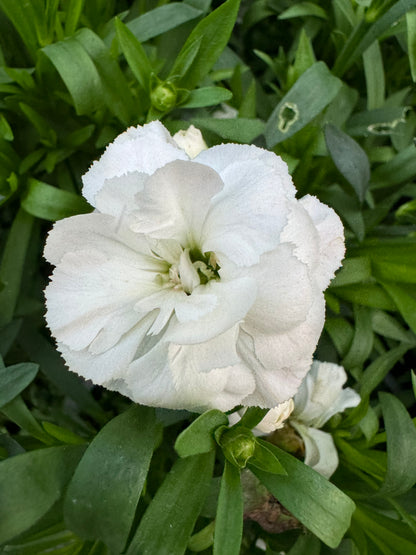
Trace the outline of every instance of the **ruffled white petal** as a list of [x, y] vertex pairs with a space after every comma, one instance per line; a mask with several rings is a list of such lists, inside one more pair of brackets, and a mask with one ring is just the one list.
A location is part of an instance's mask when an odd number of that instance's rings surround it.
[[295, 404], [294, 417], [297, 420], [309, 426], [320, 428], [335, 414], [342, 412], [347, 408], [354, 407], [360, 403], [360, 397], [355, 391], [350, 388], [343, 389], [343, 386], [347, 380], [347, 375], [343, 367], [332, 363], [314, 361], [310, 371], [298, 391], [294, 399]]
[[220, 173], [225, 185], [222, 191], [212, 198], [211, 205], [203, 228], [202, 245], [203, 252], [210, 251], [215, 252], [221, 262], [221, 254], [239, 266], [250, 266], [258, 263], [262, 254], [275, 248], [280, 243], [280, 234], [287, 221], [287, 205], [285, 191], [279, 185], [276, 174], [273, 168], [265, 165], [257, 160], [251, 160], [229, 165]]
[[199, 412], [214, 406], [223, 411], [228, 410], [240, 402], [243, 397], [254, 388], [254, 381], [249, 370], [241, 362], [235, 350], [235, 339], [236, 329], [231, 329], [227, 333], [201, 345], [184, 346], [160, 342], [151, 350], [130, 365], [127, 383], [131, 390], [133, 399], [137, 402], [144, 404], [174, 408], [185, 408]]
[[114, 218], [108, 215], [93, 213], [91, 214], [79, 215], [57, 221], [49, 234], [45, 245], [44, 256], [51, 264], [57, 266], [67, 253], [81, 251], [86, 249], [96, 251], [109, 259], [130, 259], [140, 261], [141, 268], [153, 271], [166, 271], [166, 263], [152, 256], [148, 243], [144, 237], [130, 231], [126, 226], [122, 225]]
[[283, 190], [288, 198], [294, 198], [296, 191], [291, 178], [288, 172], [287, 165], [280, 157], [271, 152], [252, 145], [222, 144], [201, 152], [193, 161], [208, 165], [222, 176], [224, 171], [232, 172], [231, 166], [237, 170], [240, 164], [249, 161], [255, 162], [260, 161], [262, 165], [272, 169], [275, 177], [276, 189]]
[[[229, 282], [211, 281], [206, 284], [195, 289], [190, 297], [184, 298], [175, 307], [176, 317], [172, 320], [166, 333], [165, 340], [180, 344], [194, 344], [209, 340], [229, 329], [244, 318], [255, 299], [257, 292], [257, 287], [255, 281], [248, 277], [243, 277]], [[208, 306], [212, 310], [207, 310]]]
[[314, 428], [308, 427], [295, 421], [291, 420], [292, 425], [302, 437], [305, 447], [305, 457], [304, 462], [320, 474], [329, 479], [335, 471], [339, 462], [338, 454], [331, 434], [322, 431]]
[[191, 162], [175, 161], [156, 171], [146, 182], [142, 192], [138, 193], [136, 198], [139, 208], [135, 215], [137, 220], [131, 227], [133, 231], [146, 234], [157, 239], [175, 239], [184, 247], [201, 246], [201, 229], [207, 213], [211, 199], [216, 194], [223, 189], [223, 182], [217, 173], [207, 166]]
[[109, 259], [104, 254], [94, 250], [85, 250], [65, 255], [53, 273], [52, 279], [46, 290], [47, 306], [46, 320], [58, 341], [76, 351], [86, 348], [107, 324], [114, 326], [116, 322], [124, 334], [126, 321], [131, 327], [143, 317], [134, 312], [134, 305], [140, 297], [151, 294], [155, 289], [156, 285], [149, 276], [149, 272], [141, 268], [140, 259], [134, 261], [134, 252], [127, 260], [120, 256]]
[[266, 408], [272, 408], [294, 396], [311, 365], [313, 354], [323, 326], [325, 307], [323, 295], [317, 293], [305, 319], [301, 324], [282, 334], [266, 334], [258, 333], [250, 335], [242, 330], [239, 338], [238, 349], [245, 363], [252, 368], [256, 379], [256, 392], [243, 401], [246, 406], [256, 405]]
[[344, 236], [343, 227], [340, 219], [334, 210], [322, 203], [315, 197], [307, 195], [298, 201], [302, 207], [307, 211], [312, 221], [316, 228], [319, 238], [319, 255], [315, 272], [315, 278], [319, 287], [323, 290], [327, 288], [336, 271], [340, 266], [345, 253]]
[[157, 120], [145, 126], [132, 127], [117, 137], [106, 149], [100, 160], [93, 163], [89, 170], [83, 177], [83, 195], [91, 205], [95, 207], [95, 196], [103, 187], [105, 180], [121, 176], [130, 172], [140, 172], [152, 175], [157, 169], [174, 160], [189, 160], [187, 154], [177, 146], [163, 125]]

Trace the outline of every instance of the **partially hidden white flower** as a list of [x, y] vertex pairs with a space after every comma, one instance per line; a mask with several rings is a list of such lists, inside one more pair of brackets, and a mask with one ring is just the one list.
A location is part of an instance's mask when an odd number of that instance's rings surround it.
[[173, 139], [178, 146], [185, 151], [188, 156], [192, 159], [196, 157], [199, 153], [208, 148], [204, 140], [200, 130], [196, 128], [191, 124], [187, 130], [181, 130], [176, 133], [173, 137]]
[[202, 151], [191, 160], [185, 149], [179, 147], [159, 121], [121, 133], [83, 177], [83, 194], [96, 211], [58, 221], [48, 236], [44, 256], [56, 267], [46, 291], [48, 325], [69, 368], [92, 381], [147, 405], [200, 411], [209, 408], [228, 410], [239, 404], [272, 407], [293, 397], [308, 369], [324, 322], [324, 291], [344, 255], [343, 228], [335, 212], [310, 195], [298, 200], [286, 164], [275, 154], [250, 145], [223, 144]]
[[[343, 367], [333, 363], [314, 361], [293, 400], [293, 410], [287, 417], [290, 424], [301, 435], [305, 448], [305, 458], [303, 462], [328, 478], [335, 472], [339, 461], [337, 451], [331, 434], [319, 429], [334, 415], [342, 412], [347, 408], [356, 407], [360, 402], [360, 395], [350, 388], [342, 388], [347, 380], [347, 375]], [[257, 425], [256, 430], [269, 433], [284, 426], [281, 417], [274, 428], [272, 424], [278, 414], [284, 416], [285, 408], [280, 405], [267, 413], [264, 419]]]

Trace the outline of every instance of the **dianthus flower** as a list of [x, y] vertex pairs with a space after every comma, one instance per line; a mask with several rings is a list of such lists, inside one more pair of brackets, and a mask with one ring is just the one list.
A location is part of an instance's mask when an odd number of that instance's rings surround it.
[[83, 194], [96, 211], [58, 221], [48, 236], [44, 256], [56, 267], [46, 291], [48, 325], [69, 368], [84, 377], [146, 405], [201, 411], [209, 407], [226, 411], [239, 404], [273, 407], [294, 395], [309, 367], [324, 321], [324, 291], [344, 255], [343, 228], [335, 212], [310, 195], [298, 200], [285, 163], [277, 155], [251, 145], [224, 144], [204, 150], [178, 146], [161, 123], [157, 122], [129, 129], [114, 140], [83, 177]]

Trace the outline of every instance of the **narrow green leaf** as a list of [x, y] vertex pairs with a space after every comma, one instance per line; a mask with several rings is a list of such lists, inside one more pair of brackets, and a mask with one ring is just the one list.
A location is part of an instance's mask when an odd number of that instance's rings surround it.
[[365, 257], [352, 257], [344, 260], [341, 268], [337, 273], [335, 277], [331, 282], [330, 287], [337, 287], [361, 282], [371, 278], [371, 266], [369, 258]]
[[60, 442], [68, 444], [74, 444], [76, 445], [81, 444], [85, 444], [86, 440], [69, 430], [62, 427], [46, 421], [41, 423], [46, 432], [52, 437], [59, 440]]
[[416, 174], [416, 147], [412, 144], [400, 152], [390, 161], [377, 167], [374, 171], [371, 177], [371, 181], [379, 187], [389, 187], [392, 185], [398, 185], [414, 178]]
[[[226, 46], [234, 26], [240, 4], [240, 0], [227, 0], [196, 25], [186, 41], [178, 56], [181, 61], [181, 65], [184, 65], [182, 53], [186, 51], [195, 58], [190, 67], [181, 78], [178, 84], [182, 87], [189, 89], [193, 89], [211, 69]], [[194, 48], [189, 49], [189, 45], [194, 45], [195, 41], [199, 41], [198, 55], [194, 57]], [[172, 70], [172, 76], [175, 72], [175, 64]]]
[[328, 17], [324, 9], [312, 2], [305, 1], [303, 2], [299, 2], [283, 11], [277, 18], [284, 20], [285, 19], [295, 18], [299, 17], [312, 16], [324, 19], [327, 19]]
[[372, 362], [365, 370], [362, 375], [361, 380], [360, 393], [361, 397], [369, 396], [374, 389], [380, 384], [387, 374], [411, 347], [407, 342], [406, 344], [402, 344], [386, 352]]
[[335, 98], [343, 83], [333, 76], [323, 62], [319, 61], [304, 72], [289, 91], [283, 98], [272, 113], [267, 123], [265, 133], [267, 144], [269, 148], [290, 137], [304, 127], [328, 105]]
[[364, 20], [358, 25], [354, 31], [349, 37], [337, 59], [333, 70], [336, 75], [341, 76], [370, 45], [396, 22], [408, 12], [416, 7], [416, 0], [399, 0], [392, 5], [381, 17], [371, 24]]
[[20, 534], [36, 523], [53, 505], [61, 496], [84, 450], [83, 446], [60, 446], [33, 451], [12, 457], [0, 463], [0, 497], [3, 501], [0, 505], [0, 543], [2, 544]]
[[361, 368], [365, 361], [372, 351], [374, 338], [371, 323], [371, 311], [366, 307], [356, 305], [354, 306], [355, 328], [354, 336], [349, 350], [341, 363], [348, 369]]
[[177, 438], [175, 445], [175, 449], [181, 458], [208, 452], [215, 449], [214, 433], [217, 428], [228, 424], [228, 417], [219, 410], [213, 409], [202, 414], [187, 427]]
[[39, 369], [38, 365], [33, 363], [28, 362], [13, 365], [6, 368], [4, 367], [0, 367], [0, 407], [1, 407], [10, 401], [24, 390], [34, 379]]
[[40, 30], [43, 12], [42, 7], [42, 3], [38, 0], [34, 0], [26, 4], [12, 0], [0, 0], [0, 7], [13, 24], [33, 58], [35, 58], [35, 53], [39, 44], [39, 37], [42, 33]]
[[232, 98], [232, 94], [229, 90], [222, 87], [201, 87], [203, 88], [196, 89], [191, 92], [188, 98], [185, 103], [181, 104], [181, 108], [196, 108], [216, 105], [222, 102], [226, 102]]
[[1, 407], [0, 411], [4, 413], [8, 419], [17, 424], [18, 426], [43, 443], [49, 445], [56, 443], [44, 430], [32, 414], [19, 394], [6, 404]]
[[80, 43], [73, 37], [48, 45], [42, 49], [43, 53], [48, 57], [58, 72], [66, 86], [73, 100], [76, 111], [78, 115], [91, 114], [104, 107], [105, 103], [104, 96], [103, 87], [99, 73], [91, 58]]
[[32, 178], [28, 180], [28, 188], [25, 195], [22, 199], [22, 207], [31, 215], [51, 221], [55, 221], [64, 218], [78, 214], [91, 212], [92, 209], [83, 197], [55, 187]]
[[235, 119], [194, 118], [192, 121], [197, 128], [204, 129], [214, 132], [222, 138], [225, 139], [236, 142], [249, 144], [253, 142], [254, 139], [264, 132], [264, 122], [258, 119], [241, 118]]
[[416, 466], [414, 462], [416, 459], [416, 428], [405, 407], [398, 398], [391, 394], [381, 392], [379, 395], [387, 437], [387, 471], [384, 482], [378, 493], [383, 496], [387, 495], [392, 496], [397, 496], [406, 493], [416, 482]]
[[69, 0], [65, 14], [64, 20], [65, 24], [64, 28], [65, 30], [65, 35], [69, 36], [73, 35], [78, 25], [79, 20], [83, 10], [85, 0]]
[[375, 310], [372, 314], [372, 327], [375, 332], [386, 337], [402, 342], [406, 342], [413, 343], [414, 341], [411, 333], [403, 328], [403, 326], [391, 315], [383, 311]]
[[416, 82], [416, 10], [412, 10], [406, 13], [407, 37], [407, 41], [409, 61], [411, 72], [413, 82]]
[[149, 91], [150, 83], [150, 79], [153, 69], [144, 49], [139, 40], [134, 35], [127, 26], [122, 23], [117, 17], [115, 21], [116, 34], [122, 51], [133, 74], [145, 91]]
[[363, 202], [368, 185], [370, 176], [370, 165], [366, 154], [359, 144], [346, 134], [335, 126], [328, 123], [325, 127], [325, 139], [328, 150], [336, 166], [341, 173], [353, 187], [360, 201]]
[[222, 477], [221, 482], [215, 525], [214, 538], [214, 546], [213, 551], [214, 555], [239, 555], [242, 537], [243, 527], [243, 495], [239, 469], [226, 460]]
[[5, 325], [11, 321], [13, 317], [20, 289], [25, 260], [32, 232], [33, 224], [33, 217], [21, 209], [17, 214], [11, 227], [3, 253], [0, 269], [0, 281], [5, 285], [0, 292], [0, 325]]
[[367, 94], [367, 109], [370, 110], [380, 108], [384, 104], [385, 96], [385, 80], [382, 55], [378, 41], [374, 41], [372, 45], [363, 53], [364, 70], [366, 82]]
[[[380, 553], [387, 553], [390, 555], [397, 554], [416, 555], [416, 548], [415, 537], [404, 523], [386, 516], [367, 506], [362, 505], [357, 507], [356, 511], [353, 516], [353, 521], [358, 522], [361, 529], [371, 538], [378, 548]], [[368, 551], [368, 555], [376, 552], [373, 548], [373, 551]]]
[[295, 59], [293, 67], [294, 82], [308, 69], [316, 62], [311, 40], [309, 38], [304, 27], [300, 34], [298, 46], [296, 52]]
[[125, 555], [156, 555], [180, 555], [184, 553], [197, 518], [201, 510], [210, 486], [215, 456], [214, 452], [178, 459], [160, 487], [143, 517], [128, 549]]
[[353, 501], [325, 478], [300, 461], [270, 443], [270, 448], [282, 463], [288, 473], [288, 476], [267, 473], [254, 468], [250, 469], [278, 500], [288, 510], [312, 532], [330, 547], [335, 547], [339, 544], [350, 524], [351, 516], [355, 508]]
[[368, 283], [364, 284], [359, 284], [341, 287], [331, 290], [336, 296], [349, 302], [378, 309], [395, 311], [396, 307], [394, 303], [381, 287], [376, 284]]
[[411, 377], [412, 383], [413, 393], [416, 399], [416, 375], [414, 371], [412, 369], [411, 372]]
[[8, 122], [2, 113], [1, 115], [0, 113], [0, 136], [4, 138], [4, 139], [8, 141], [12, 141], [14, 138], [13, 132]]
[[402, 287], [396, 284], [384, 282], [382, 285], [387, 292], [393, 300], [404, 319], [414, 333], [416, 333], [416, 301], [414, 297], [408, 294], [406, 290]]
[[70, 528], [83, 538], [103, 540], [115, 553], [122, 553], [134, 518], [137, 505], [147, 474], [155, 443], [155, 422], [154, 409], [137, 405], [112, 420], [101, 430], [90, 445], [77, 468], [68, 488], [64, 508], [65, 519]]
[[[160, 35], [185, 23], [203, 15], [203, 11], [187, 4], [179, 2], [172, 2], [168, 4], [160, 6], [128, 22], [127, 26], [142, 44], [150, 39]], [[105, 39], [111, 43], [111, 35]]]
[[386, 260], [379, 259], [379, 261], [373, 263], [373, 274], [380, 282], [385, 281], [392, 281], [406, 283], [416, 283], [416, 265], [412, 266], [407, 263], [411, 261], [405, 261], [401, 264], [391, 263], [386, 259]]
[[326, 318], [325, 325], [325, 329], [329, 335], [338, 353], [341, 357], [345, 356], [351, 344], [352, 340], [354, 336], [354, 328], [346, 319], [342, 318], [330, 318]]
[[85, 50], [92, 60], [96, 68], [102, 84], [103, 94], [104, 101], [109, 109], [123, 124], [128, 125], [131, 119], [136, 117], [136, 106], [125, 78], [118, 64], [111, 55], [104, 42], [91, 29], [82, 28], [73, 37]]

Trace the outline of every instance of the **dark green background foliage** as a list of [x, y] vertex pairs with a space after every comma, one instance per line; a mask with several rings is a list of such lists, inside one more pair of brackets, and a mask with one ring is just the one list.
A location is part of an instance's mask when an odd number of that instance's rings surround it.
[[[50, 553], [87, 555], [211, 553], [229, 555], [262, 553], [255, 540], [265, 540], [268, 555], [284, 550], [291, 554], [416, 554], [416, 438], [414, 410], [416, 384], [411, 373], [416, 345], [416, 149], [415, 144], [416, 0], [333, 0], [300, 2], [288, 0], [183, 0], [0, 0], [0, 201], [1, 205], [0, 338], [0, 461], [0, 552], [24, 555]], [[202, 130], [209, 146], [229, 141], [254, 144], [273, 150], [287, 162], [300, 195], [314, 194], [337, 211], [346, 227], [346, 261], [327, 291], [327, 322], [316, 353], [318, 359], [342, 363], [363, 400], [357, 408], [332, 418], [325, 428], [333, 434], [341, 462], [330, 483], [289, 454], [263, 441], [253, 441], [249, 431], [264, 414], [254, 408], [237, 429], [228, 430], [226, 416], [213, 410], [196, 419], [193, 414], [135, 406], [121, 396], [87, 384], [66, 369], [44, 325], [43, 290], [51, 270], [41, 258], [45, 236], [54, 220], [92, 210], [80, 194], [81, 176], [106, 145], [128, 126], [141, 124], [160, 118], [172, 133], [193, 123]], [[254, 474], [303, 525], [279, 534], [268, 533], [253, 521], [243, 521], [242, 473]], [[238, 460], [228, 446], [238, 435], [255, 453], [249, 461]], [[225, 103], [236, 111], [234, 118], [216, 118]]]

